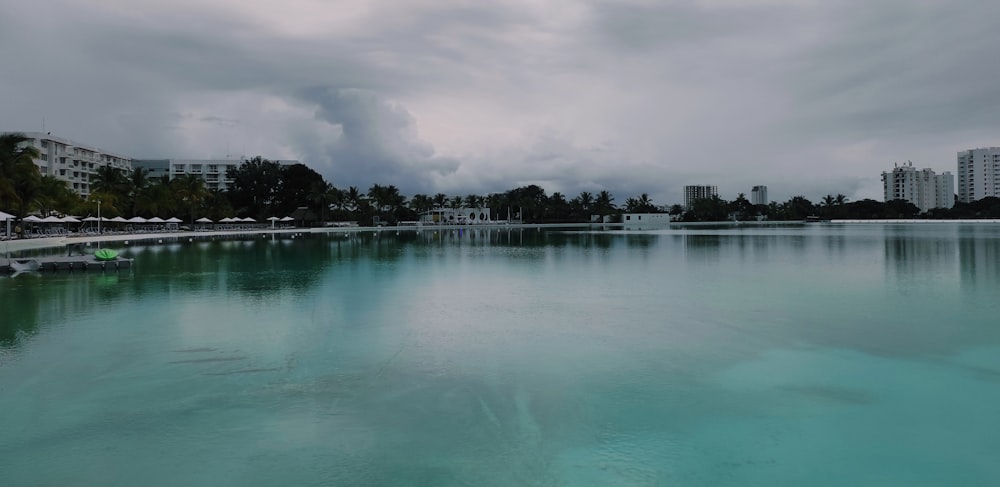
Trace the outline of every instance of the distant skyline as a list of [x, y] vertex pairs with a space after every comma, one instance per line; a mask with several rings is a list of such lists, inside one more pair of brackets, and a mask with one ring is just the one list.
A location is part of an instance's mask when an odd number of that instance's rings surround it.
[[401, 2], [181, 0], [162, 2], [44, 0], [7, 4], [0, 18], [0, 53], [5, 61], [0, 130], [42, 131], [67, 138], [137, 158], [161, 157], [203, 159], [259, 155], [303, 161], [338, 187], [395, 184], [405, 193], [483, 194], [533, 183], [571, 197], [582, 191], [610, 190], [621, 205], [627, 197], [648, 192], [657, 205], [682, 203], [684, 185], [714, 185], [726, 200], [766, 184], [771, 201], [843, 193], [851, 199], [882, 199], [881, 173], [897, 162], [955, 173], [957, 151], [999, 145], [1000, 64], [993, 62], [1000, 35], [992, 20], [1000, 16], [1000, 3], [976, 1], [844, 0], [543, 1], [501, 0], [482, 4], [447, 0]]

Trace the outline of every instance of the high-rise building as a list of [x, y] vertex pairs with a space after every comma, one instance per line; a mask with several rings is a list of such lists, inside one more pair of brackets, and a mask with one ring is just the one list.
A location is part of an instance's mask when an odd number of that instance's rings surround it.
[[753, 187], [751, 193], [751, 204], [756, 205], [767, 205], [769, 202], [767, 192], [767, 186], [762, 185], [758, 185]]
[[885, 201], [904, 200], [911, 202], [923, 211], [927, 211], [934, 208], [951, 208], [954, 204], [954, 177], [949, 171], [938, 175], [931, 169], [915, 169], [908, 160], [908, 164], [895, 166], [891, 172], [882, 172], [882, 177]]
[[40, 132], [19, 132], [29, 139], [22, 144], [37, 148], [41, 156], [33, 161], [43, 176], [52, 176], [66, 183], [67, 187], [84, 198], [89, 197], [92, 181], [98, 169], [103, 166], [109, 166], [127, 174], [131, 169], [131, 160], [125, 156], [96, 148], [92, 146]]
[[987, 197], [1000, 197], [1000, 147], [990, 147], [969, 150], [958, 152], [957, 159], [958, 193], [958, 201], [967, 203]]
[[684, 202], [686, 209], [690, 210], [695, 200], [711, 198], [717, 196], [717, 186], [699, 185], [688, 185], [684, 187]]
[[[136, 168], [141, 167], [149, 171], [148, 178], [156, 178], [166, 175], [171, 179], [187, 174], [194, 175], [203, 180], [207, 189], [212, 190], [226, 190], [235, 182], [227, 176], [227, 169], [240, 166], [245, 161], [240, 159], [207, 159], [199, 160], [177, 159], [136, 159], [131, 162]], [[284, 166], [300, 163], [296, 160], [270, 160]]]

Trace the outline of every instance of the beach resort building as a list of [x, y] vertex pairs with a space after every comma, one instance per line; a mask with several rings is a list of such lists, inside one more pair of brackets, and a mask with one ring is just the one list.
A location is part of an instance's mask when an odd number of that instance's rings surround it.
[[684, 187], [684, 205], [687, 210], [691, 210], [694, 202], [699, 199], [706, 199], [718, 196], [717, 186], [701, 185], [688, 185]]
[[67, 187], [84, 198], [89, 197], [93, 176], [101, 166], [109, 166], [119, 170], [126, 174], [131, 171], [131, 161], [129, 157], [116, 153], [100, 149], [90, 145], [51, 135], [51, 133], [35, 132], [20, 132], [30, 140], [23, 143], [39, 150], [41, 156], [33, 161], [43, 176], [52, 176], [66, 183]]
[[[133, 167], [141, 167], [149, 171], [148, 178], [158, 178], [166, 174], [171, 179], [187, 174], [194, 175], [203, 180], [207, 189], [212, 190], [226, 190], [234, 183], [226, 174], [228, 169], [237, 167], [245, 161], [240, 159], [136, 159], [132, 161]], [[300, 162], [296, 160], [269, 160], [282, 165], [292, 165]]]
[[896, 164], [892, 171], [883, 172], [882, 177], [884, 193], [884, 201], [903, 200], [911, 202], [924, 212], [934, 208], [950, 208], [954, 206], [954, 177], [949, 171], [938, 175], [931, 169], [915, 169], [910, 161], [903, 165]]
[[990, 147], [974, 149], [958, 152], [957, 157], [958, 201], [966, 203], [978, 200], [987, 197], [1000, 197], [1000, 147]]
[[762, 185], [753, 186], [751, 193], [751, 204], [756, 205], [766, 205], [769, 203], [767, 191], [767, 186]]

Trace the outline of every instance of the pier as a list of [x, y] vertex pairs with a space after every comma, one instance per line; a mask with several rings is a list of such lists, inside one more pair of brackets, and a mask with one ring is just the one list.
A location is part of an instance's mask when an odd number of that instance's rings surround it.
[[131, 269], [134, 264], [134, 260], [130, 258], [120, 258], [105, 261], [98, 260], [92, 255], [81, 255], [77, 256], [44, 256], [20, 258], [0, 258], [0, 272], [16, 272], [11, 265], [12, 262], [36, 261], [39, 267], [34, 272], [58, 272], [62, 271], [71, 272], [98, 272], [117, 271]]

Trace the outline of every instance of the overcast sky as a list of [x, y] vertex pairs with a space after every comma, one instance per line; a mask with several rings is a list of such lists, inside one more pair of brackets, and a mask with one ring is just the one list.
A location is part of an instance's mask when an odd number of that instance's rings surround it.
[[0, 10], [0, 130], [41, 131], [42, 125], [53, 134], [137, 158], [217, 158], [251, 156], [300, 159], [338, 187], [395, 184], [405, 193], [485, 194], [533, 183], [571, 197], [582, 191], [611, 190], [617, 202], [646, 191], [658, 205], [680, 202], [685, 184], [715, 184], [727, 200], [759, 183], [768, 186], [772, 201], [801, 194], [815, 201], [827, 193], [882, 199], [880, 173], [899, 161], [955, 173], [957, 150], [1000, 144], [1000, 2], [984, 0], [691, 0], [685, 1], [601, 0], [349, 0], [9, 1]]

